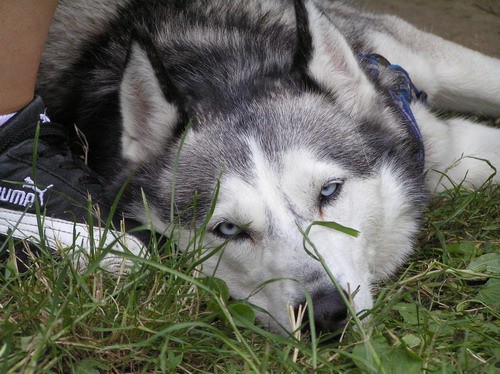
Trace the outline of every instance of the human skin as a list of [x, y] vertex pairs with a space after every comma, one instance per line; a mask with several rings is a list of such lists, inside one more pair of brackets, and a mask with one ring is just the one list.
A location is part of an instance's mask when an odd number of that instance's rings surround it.
[[42, 54], [50, 25], [58, 0], [0, 0], [0, 115], [12, 113], [21, 109], [33, 100], [36, 78]]

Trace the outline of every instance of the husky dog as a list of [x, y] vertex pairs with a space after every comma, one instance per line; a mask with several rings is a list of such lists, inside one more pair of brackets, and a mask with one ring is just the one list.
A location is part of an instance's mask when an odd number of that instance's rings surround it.
[[[152, 225], [160, 232], [168, 230], [173, 219], [180, 224], [180, 247], [187, 247], [198, 227], [207, 225], [203, 238], [205, 248], [223, 248], [203, 263], [203, 272], [224, 279], [233, 297], [258, 305], [258, 317], [267, 328], [282, 333], [292, 330], [286, 305], [298, 308], [310, 294], [316, 328], [327, 333], [345, 325], [349, 298], [357, 314], [372, 308], [371, 284], [392, 274], [411, 252], [429, 193], [460, 183], [473, 188], [482, 185], [500, 165], [500, 131], [463, 119], [441, 119], [430, 108], [500, 116], [500, 61], [462, 47], [420, 30], [393, 16], [365, 14], [345, 2], [322, 0], [158, 0], [154, 1], [116, 0], [61, 1], [52, 27], [41, 68], [38, 87], [53, 120], [77, 125], [89, 143], [89, 165], [113, 182], [112, 196], [133, 173], [123, 200], [124, 216]], [[333, 222], [359, 231], [355, 237], [316, 222]], [[415, 86], [411, 85], [405, 71], [385, 61], [404, 67]], [[144, 209], [143, 192], [148, 201], [149, 213]]]

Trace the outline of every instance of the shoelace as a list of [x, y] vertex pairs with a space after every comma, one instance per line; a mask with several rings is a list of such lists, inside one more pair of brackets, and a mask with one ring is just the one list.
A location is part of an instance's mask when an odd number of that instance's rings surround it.
[[[7, 137], [3, 137], [0, 142], [0, 153], [4, 152], [10, 148], [27, 140], [33, 139], [36, 131], [37, 123], [34, 123], [23, 125], [21, 129], [15, 133]], [[51, 123], [49, 124], [44, 124], [40, 125], [40, 138], [53, 139], [66, 139], [66, 133], [64, 127], [60, 125]]]
[[[88, 168], [82, 160], [68, 149], [68, 138], [66, 128], [62, 125], [55, 123], [41, 123], [39, 126], [39, 144], [44, 144], [48, 146], [40, 148], [38, 157], [49, 159], [59, 155], [64, 158], [53, 166], [71, 173], [73, 171], [80, 174], [77, 179], [79, 185], [94, 190], [98, 187], [102, 188], [102, 183], [98, 175]], [[24, 125], [21, 130], [6, 139], [2, 139], [0, 143], [0, 154], [12, 147], [25, 141], [34, 139], [38, 123], [33, 123]]]

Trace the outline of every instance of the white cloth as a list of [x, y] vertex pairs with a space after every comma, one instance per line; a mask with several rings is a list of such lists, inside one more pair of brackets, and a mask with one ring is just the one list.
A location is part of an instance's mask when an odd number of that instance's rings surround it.
[[0, 115], [0, 126], [2, 126], [4, 124], [16, 114], [18, 113], [16, 112], [14, 113], [7, 114], [3, 115]]

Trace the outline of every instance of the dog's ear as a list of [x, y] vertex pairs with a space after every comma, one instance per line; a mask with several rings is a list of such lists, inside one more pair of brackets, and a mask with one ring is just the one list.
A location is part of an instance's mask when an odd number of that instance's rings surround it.
[[183, 120], [183, 112], [175, 89], [166, 74], [165, 69], [158, 56], [151, 46], [141, 42], [133, 41], [131, 46], [120, 86], [120, 103], [123, 126], [122, 139], [122, 156], [126, 159], [136, 163], [141, 162], [158, 153], [169, 140], [178, 135], [180, 125]]
[[354, 116], [358, 117], [368, 114], [376, 96], [376, 92], [373, 86], [361, 68], [350, 46], [344, 37], [327, 17], [309, 0], [294, 0], [297, 28], [297, 45], [292, 66], [292, 72], [312, 80], [322, 88], [332, 93], [342, 92], [343, 104]]

